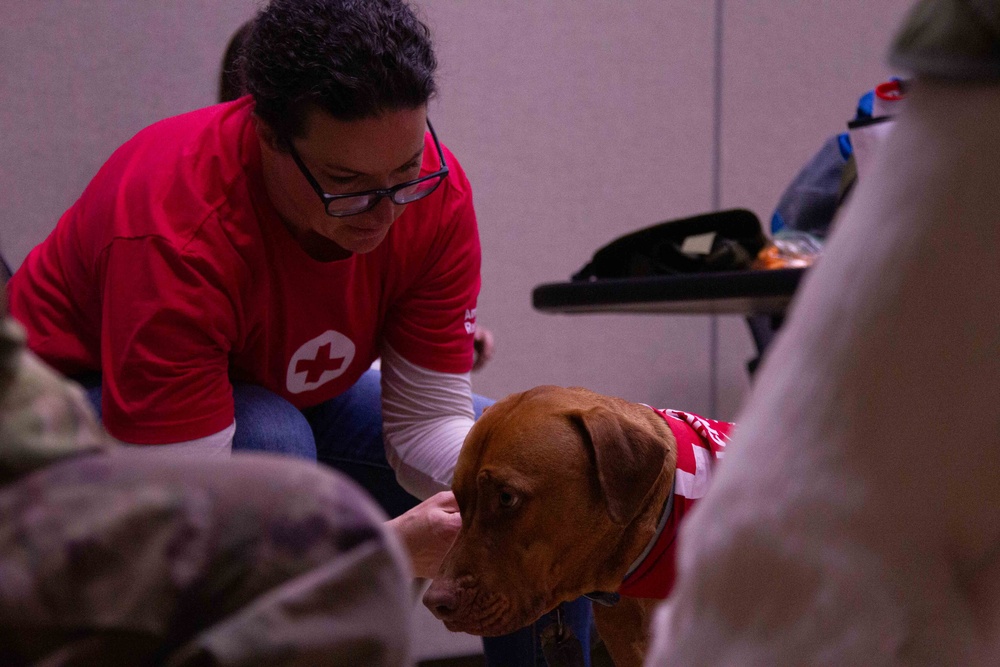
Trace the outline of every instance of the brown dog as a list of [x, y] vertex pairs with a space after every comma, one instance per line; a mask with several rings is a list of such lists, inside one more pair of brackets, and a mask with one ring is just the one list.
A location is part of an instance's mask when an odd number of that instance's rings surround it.
[[[423, 602], [451, 630], [489, 636], [505, 634], [530, 624], [562, 602], [595, 592], [621, 592], [624, 596], [614, 606], [595, 606], [596, 626], [617, 666], [641, 665], [646, 648], [649, 611], [669, 590], [673, 575], [673, 539], [677, 520], [693, 498], [704, 491], [710, 459], [721, 456], [727, 425], [672, 411], [662, 411], [582, 389], [545, 386], [509, 396], [488, 409], [468, 435], [458, 461], [453, 486], [462, 517], [462, 529]], [[678, 464], [678, 436], [686, 443], [696, 431], [715, 442], [697, 454], [698, 445], [682, 447]]]

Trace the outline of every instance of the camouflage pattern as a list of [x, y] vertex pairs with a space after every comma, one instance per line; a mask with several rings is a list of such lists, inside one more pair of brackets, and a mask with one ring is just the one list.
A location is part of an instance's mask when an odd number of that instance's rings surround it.
[[98, 427], [80, 390], [24, 351], [20, 328], [7, 321], [0, 336], [0, 547], [0, 665], [191, 665], [408, 665], [412, 581], [401, 545], [384, 527], [384, 515], [356, 484], [329, 469], [284, 457], [245, 454], [226, 460], [168, 457], [114, 444]]
[[24, 330], [13, 319], [0, 319], [0, 484], [5, 484], [28, 472], [68, 456], [107, 449], [111, 444], [98, 424], [80, 387], [58, 375], [25, 348]]
[[1000, 80], [1000, 0], [920, 0], [911, 11], [895, 39], [890, 56], [890, 64], [920, 76], [964, 80]]

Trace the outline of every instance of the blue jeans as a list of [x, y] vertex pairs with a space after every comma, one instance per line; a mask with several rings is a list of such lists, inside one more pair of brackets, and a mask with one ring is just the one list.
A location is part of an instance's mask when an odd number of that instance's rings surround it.
[[[380, 371], [369, 370], [346, 392], [321, 404], [301, 410], [274, 393], [256, 385], [234, 384], [236, 430], [233, 443], [233, 451], [261, 451], [284, 454], [321, 462], [347, 474], [369, 492], [390, 516], [398, 516], [418, 504], [419, 500], [408, 493], [399, 485], [386, 459], [382, 437], [380, 382]], [[546, 663], [540, 649], [539, 632], [553, 620], [548, 614], [533, 625], [506, 636], [482, 639], [489, 667], [544, 667]], [[564, 620], [586, 649], [590, 644], [592, 615], [589, 599], [582, 598], [562, 605]], [[79, 378], [100, 416], [101, 380], [99, 373]], [[476, 419], [492, 401], [474, 394], [473, 402]], [[586, 665], [590, 665], [589, 650], [584, 650]]]

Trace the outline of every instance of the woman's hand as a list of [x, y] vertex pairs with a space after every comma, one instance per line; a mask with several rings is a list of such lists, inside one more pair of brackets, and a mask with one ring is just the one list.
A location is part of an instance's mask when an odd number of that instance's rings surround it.
[[478, 326], [474, 334], [474, 363], [471, 371], [477, 371], [484, 367], [493, 357], [495, 352], [495, 340], [492, 332], [484, 327]]
[[451, 491], [443, 491], [429, 498], [407, 512], [387, 522], [387, 526], [394, 530], [405, 546], [410, 556], [414, 577], [432, 578], [436, 575], [445, 556], [455, 539], [461, 526], [461, 520], [457, 504]]

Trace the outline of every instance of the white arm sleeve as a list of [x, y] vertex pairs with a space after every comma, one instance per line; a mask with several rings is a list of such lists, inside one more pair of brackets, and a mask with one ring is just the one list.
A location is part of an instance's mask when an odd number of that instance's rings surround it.
[[231, 456], [232, 450], [232, 444], [236, 426], [234, 421], [230, 426], [217, 433], [197, 439], [164, 445], [135, 445], [131, 443], [121, 443], [127, 446], [134, 447], [141, 451], [159, 455], [169, 456], [176, 455], [214, 458]]
[[403, 488], [421, 500], [450, 487], [459, 451], [474, 421], [470, 373], [456, 374], [432, 371], [413, 364], [386, 345], [382, 348], [381, 381], [383, 432], [387, 458]]

